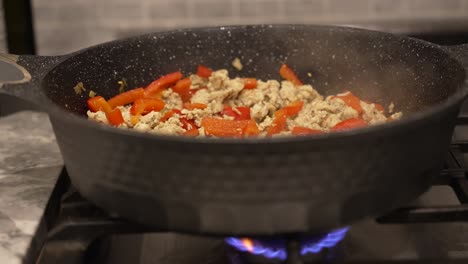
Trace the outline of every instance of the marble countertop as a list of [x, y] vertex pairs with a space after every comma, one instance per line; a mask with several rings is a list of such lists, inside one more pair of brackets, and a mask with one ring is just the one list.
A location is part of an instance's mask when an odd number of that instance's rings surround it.
[[29, 246], [42, 218], [47, 203], [63, 166], [63, 162], [47, 115], [43, 113], [26, 111], [0, 118], [0, 263], [5, 264], [22, 263]]

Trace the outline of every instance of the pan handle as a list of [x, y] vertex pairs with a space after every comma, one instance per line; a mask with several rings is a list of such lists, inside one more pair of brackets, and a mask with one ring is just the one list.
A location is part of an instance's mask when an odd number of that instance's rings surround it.
[[40, 81], [45, 74], [65, 56], [38, 56], [24, 55], [0, 54], [0, 116], [6, 115], [23, 110], [37, 110], [42, 111], [41, 102], [45, 99], [40, 87]]

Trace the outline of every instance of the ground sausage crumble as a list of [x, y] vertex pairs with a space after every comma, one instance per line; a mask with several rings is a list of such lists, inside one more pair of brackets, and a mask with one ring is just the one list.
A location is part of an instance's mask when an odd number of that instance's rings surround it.
[[[113, 99], [108, 100], [112, 108], [96, 107], [88, 101], [90, 109], [87, 113], [89, 119], [106, 124], [111, 124], [122, 129], [134, 129], [138, 131], [158, 134], [223, 137], [228, 136], [248, 136], [269, 137], [325, 133], [337, 130], [342, 130], [369, 125], [375, 125], [402, 118], [402, 112], [386, 113], [385, 109], [380, 105], [360, 100], [349, 91], [339, 94], [325, 97], [317, 92], [311, 85], [303, 84], [296, 78], [281, 75], [287, 79], [280, 82], [276, 80], [260, 80], [240, 78], [230, 78], [227, 70], [222, 69], [201, 74], [193, 74], [184, 79], [178, 78], [177, 82], [158, 90], [153, 89], [155, 95], [150, 96], [153, 103], [160, 99], [162, 108], [146, 112], [135, 114], [135, 105], [138, 99], [134, 99], [134, 104], [112, 105]], [[149, 89], [145, 87], [136, 98], [149, 96]], [[182, 93], [178, 85], [180, 81], [185, 81], [186, 90]], [[392, 111], [395, 106], [392, 102], [388, 107]]]

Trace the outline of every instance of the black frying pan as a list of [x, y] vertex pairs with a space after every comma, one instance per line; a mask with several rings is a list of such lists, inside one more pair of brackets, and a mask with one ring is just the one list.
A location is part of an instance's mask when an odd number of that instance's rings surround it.
[[[428, 188], [442, 166], [460, 106], [468, 91], [465, 81], [465, 71], [455, 58], [462, 59], [467, 66], [468, 46], [442, 47], [419, 40], [385, 33], [348, 28], [298, 25], [278, 25], [274, 26], [248, 26], [194, 29], [151, 34], [104, 44], [61, 57], [10, 56], [10, 62], [14, 60], [32, 75], [32, 80], [26, 78], [22, 84], [6, 84], [1, 88], [3, 107], [12, 106], [12, 96], [33, 102], [48, 112], [71, 180], [81, 194], [103, 208], [135, 221], [168, 230], [209, 234], [252, 235], [324, 231], [349, 224], [368, 216], [374, 216], [414, 199]], [[77, 96], [72, 88], [79, 82], [108, 99], [118, 92], [117, 81], [126, 77], [130, 87], [143, 86], [163, 74], [181, 69], [186, 74], [193, 73], [198, 63], [217, 69], [228, 68], [233, 74], [264, 79], [279, 79], [278, 70], [283, 61], [295, 69], [303, 81], [310, 83], [323, 94], [334, 94], [348, 89], [362, 98], [385, 105], [392, 102], [406, 115], [403, 120], [358, 130], [313, 136], [264, 139], [205, 139], [151, 135], [104, 126], [85, 118], [87, 93]], [[230, 61], [239, 56], [246, 67], [239, 73], [230, 67]]]

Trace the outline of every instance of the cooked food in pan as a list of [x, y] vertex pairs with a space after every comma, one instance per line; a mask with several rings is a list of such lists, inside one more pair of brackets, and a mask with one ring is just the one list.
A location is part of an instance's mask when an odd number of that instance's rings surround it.
[[279, 72], [284, 81], [270, 80], [264, 81], [253, 78], [230, 78], [227, 70], [214, 71], [204, 66], [199, 65], [196, 73], [184, 78], [181, 72], [170, 73], [154, 81], [146, 87], [125, 91], [107, 100], [99, 95], [92, 97], [88, 100], [89, 111], [87, 113], [89, 119], [121, 128], [138, 130], [143, 132], [204, 137], [268, 137], [294, 135], [304, 135], [325, 133], [374, 125], [401, 118], [402, 112], [393, 113], [393, 104], [388, 107], [388, 112], [382, 105], [362, 100], [349, 91], [325, 97], [321, 95], [310, 85], [302, 83], [292, 69], [286, 65], [282, 65]]

